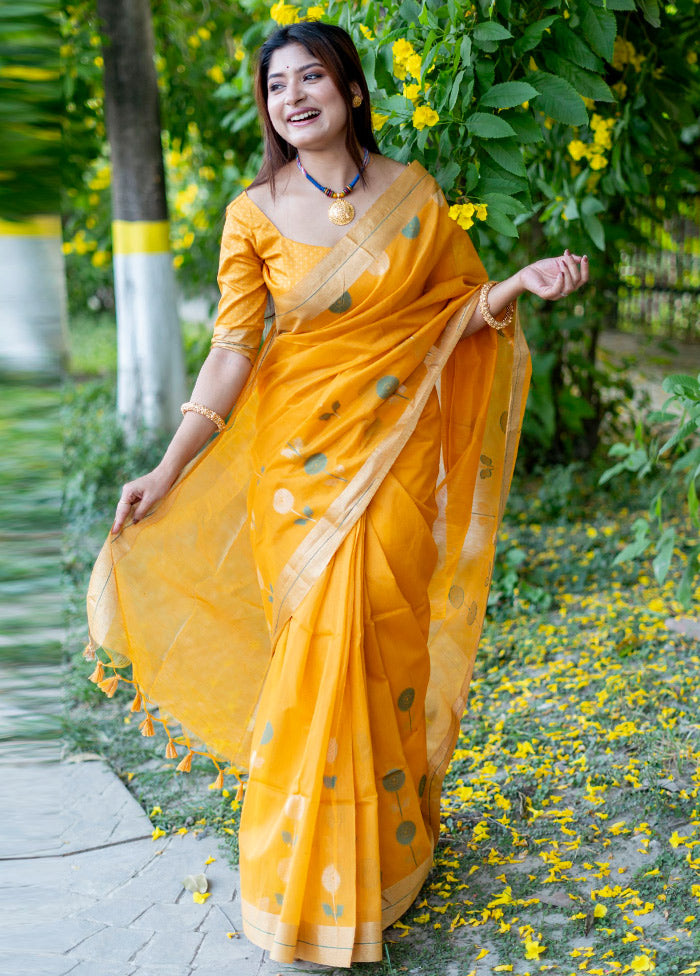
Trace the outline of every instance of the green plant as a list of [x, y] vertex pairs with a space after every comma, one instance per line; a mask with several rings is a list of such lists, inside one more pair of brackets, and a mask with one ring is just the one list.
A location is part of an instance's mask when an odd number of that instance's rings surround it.
[[[697, 540], [700, 527], [700, 512], [698, 498], [698, 481], [700, 477], [700, 378], [679, 374], [669, 376], [663, 382], [663, 389], [669, 395], [661, 410], [649, 412], [644, 423], [638, 424], [631, 442], [614, 444], [609, 453], [611, 457], [620, 459], [601, 476], [600, 483], [604, 484], [622, 474], [634, 474], [640, 481], [658, 474], [660, 483], [652, 499], [648, 516], [639, 516], [632, 525], [633, 538], [616, 557], [615, 564], [640, 558], [651, 548], [654, 553], [652, 568], [658, 583], [664, 583], [679, 543], [686, 548], [687, 562], [677, 589], [678, 598], [685, 607], [691, 602], [692, 584], [699, 571], [700, 544]], [[675, 501], [684, 495], [684, 512], [675, 511], [676, 520], [669, 513], [669, 499]]]

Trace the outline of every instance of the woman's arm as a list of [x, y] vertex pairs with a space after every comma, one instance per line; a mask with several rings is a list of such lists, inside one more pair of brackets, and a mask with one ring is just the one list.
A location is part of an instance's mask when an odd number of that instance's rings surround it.
[[[526, 291], [548, 300], [555, 300], [570, 294], [588, 282], [589, 272], [587, 256], [572, 255], [567, 249], [561, 257], [543, 259], [527, 266], [508, 278], [494, 285], [488, 293], [488, 306], [493, 316], [499, 316], [508, 305]], [[478, 304], [463, 335], [469, 335], [481, 329], [486, 323]]]
[[[136, 523], [165, 495], [186, 464], [193, 459], [212, 434], [213, 424], [211, 420], [193, 412], [186, 412], [160, 463], [150, 472], [124, 485], [116, 510], [112, 533], [118, 533], [130, 515]], [[233, 351], [219, 347], [213, 347], [202, 366], [193, 389], [191, 399], [207, 407], [224, 418], [229, 414], [247, 379], [252, 366], [247, 358]]]

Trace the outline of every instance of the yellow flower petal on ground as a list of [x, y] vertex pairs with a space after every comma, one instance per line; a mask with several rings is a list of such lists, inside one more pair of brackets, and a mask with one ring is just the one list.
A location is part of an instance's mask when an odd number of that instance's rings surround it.
[[193, 901], [198, 904], [203, 904], [210, 896], [210, 892], [203, 892], [194, 891], [193, 894]]
[[652, 972], [655, 968], [655, 963], [648, 955], [640, 955], [635, 957], [630, 964], [630, 967], [633, 972]]
[[215, 857], [210, 856], [204, 861], [205, 865], [208, 865], [216, 861]]
[[670, 845], [675, 849], [681, 846], [685, 846], [686, 839], [680, 836], [677, 831], [674, 831], [670, 837], [669, 840]]
[[542, 954], [546, 951], [546, 947], [537, 942], [528, 938], [525, 942], [525, 958], [529, 960], [538, 960]]
[[152, 840], [156, 840], [166, 834], [166, 831], [159, 827], [158, 827], [153, 830], [152, 835]]
[[478, 961], [484, 958], [489, 954], [489, 950], [484, 948], [482, 948], [478, 956], [477, 956], [475, 961]]

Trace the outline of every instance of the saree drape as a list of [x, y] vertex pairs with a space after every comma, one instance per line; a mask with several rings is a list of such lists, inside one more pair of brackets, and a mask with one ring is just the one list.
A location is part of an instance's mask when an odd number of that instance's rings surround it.
[[[284, 291], [267, 282], [274, 299], [274, 321], [260, 352], [238, 329], [217, 328], [218, 342], [254, 358], [254, 368], [225, 430], [194, 460], [155, 511], [106, 542], [93, 572], [88, 598], [91, 646], [107, 650], [111, 677], [98, 676], [108, 693], [130, 663], [146, 734], [158, 720], [168, 733], [168, 756], [185, 744], [184, 769], [195, 751], [249, 772], [240, 830], [241, 892], [245, 934], [282, 963], [301, 958], [337, 966], [382, 959], [382, 930], [408, 909], [428, 873], [438, 832], [441, 783], [458, 734], [488, 595], [498, 526], [512, 474], [529, 378], [529, 356], [518, 322], [504, 335], [487, 328], [464, 338], [485, 272], [466, 234], [449, 218], [443, 194], [421, 166], [412, 163], [335, 247], [320, 252], [311, 270]], [[253, 301], [264, 305], [266, 288]]]

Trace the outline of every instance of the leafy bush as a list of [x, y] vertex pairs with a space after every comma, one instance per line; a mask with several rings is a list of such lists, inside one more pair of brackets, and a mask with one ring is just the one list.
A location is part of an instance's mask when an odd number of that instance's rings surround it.
[[610, 456], [620, 459], [601, 476], [601, 485], [623, 474], [634, 474], [640, 481], [655, 476], [659, 486], [652, 498], [648, 516], [637, 518], [632, 527], [633, 538], [616, 558], [615, 564], [641, 558], [651, 549], [654, 553], [652, 568], [658, 582], [663, 584], [680, 545], [686, 550], [687, 562], [676, 593], [684, 607], [690, 604], [693, 582], [699, 572], [700, 543], [698, 539], [700, 516], [698, 497], [698, 482], [700, 478], [700, 378], [680, 374], [667, 377], [663, 382], [663, 388], [669, 395], [661, 410], [649, 412], [644, 423], [637, 424], [633, 439], [626, 443], [616, 443], [610, 450]]

